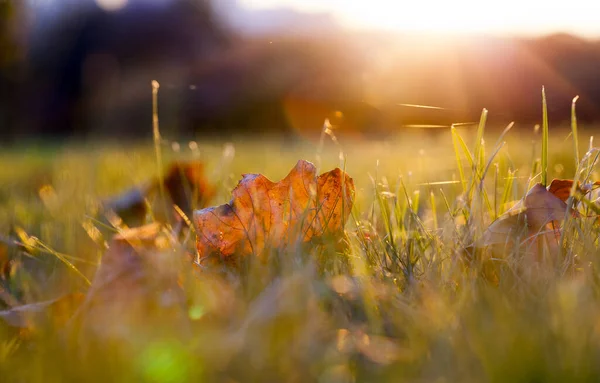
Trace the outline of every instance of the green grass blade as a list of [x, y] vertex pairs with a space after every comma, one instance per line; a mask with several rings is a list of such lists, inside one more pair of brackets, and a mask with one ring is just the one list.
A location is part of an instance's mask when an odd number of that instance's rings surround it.
[[431, 191], [430, 194], [430, 200], [432, 212], [432, 218], [433, 228], [436, 233], [438, 229], [437, 209], [436, 206], [436, 200], [433, 191]]
[[[594, 146], [594, 137], [592, 136], [590, 136], [589, 143], [588, 152], [594, 151], [593, 150]], [[588, 161], [587, 166], [589, 168], [591, 168], [591, 157], [588, 157]]]
[[458, 133], [453, 125], [451, 128], [451, 133], [453, 145], [459, 176], [463, 191], [465, 194], [467, 189], [466, 181], [463, 168], [461, 157], [458, 145], [459, 145], [457, 135], [458, 137]]
[[503, 139], [514, 126], [515, 124], [514, 122], [510, 122], [502, 132], [496, 142], [495, 148], [496, 147], [500, 146], [498, 145], [503, 145]]
[[513, 186], [515, 179], [515, 172], [508, 170], [508, 175], [506, 178], [499, 211], [498, 214], [502, 215], [505, 211], [506, 204], [510, 202], [513, 198], [512, 197]]
[[487, 118], [488, 111], [484, 108], [482, 111], [477, 131], [474, 152], [474, 157], [477, 161], [475, 170], [477, 174], [482, 174], [485, 163], [485, 157], [482, 152], [484, 151], [484, 135]]
[[455, 136], [456, 138], [458, 143], [462, 149], [465, 154], [465, 155], [470, 167], [472, 167], [475, 165], [474, 158], [473, 154], [471, 153], [466, 144], [462, 138], [457, 132]]

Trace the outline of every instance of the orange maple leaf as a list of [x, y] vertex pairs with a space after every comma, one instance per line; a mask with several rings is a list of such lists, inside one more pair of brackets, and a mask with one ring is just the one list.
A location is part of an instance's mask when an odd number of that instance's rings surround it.
[[196, 211], [194, 217], [197, 234], [197, 248], [201, 262], [216, 258], [236, 263], [237, 259], [234, 255], [242, 257], [252, 255], [260, 256], [272, 249], [281, 250], [300, 241], [305, 242], [330, 236], [334, 238], [343, 234], [344, 225], [351, 211], [355, 191], [352, 178], [338, 168], [317, 177], [315, 165], [301, 159], [288, 175], [276, 184], [259, 174], [246, 174], [232, 193], [233, 199], [228, 204]]

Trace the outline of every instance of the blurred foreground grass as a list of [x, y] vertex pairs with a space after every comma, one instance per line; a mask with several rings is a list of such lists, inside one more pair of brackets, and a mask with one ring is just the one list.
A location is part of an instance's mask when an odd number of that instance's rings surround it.
[[[508, 208], [502, 202], [519, 200], [534, 182], [539, 182], [540, 137], [534, 132], [510, 132], [487, 173], [485, 184], [493, 209], [481, 222], [466, 220], [474, 205], [465, 202], [450, 131], [432, 134], [406, 133], [384, 142], [310, 142], [284, 143], [276, 141], [206, 142], [163, 142], [164, 164], [176, 159], [199, 159], [206, 164], [208, 179], [218, 187], [211, 205], [225, 204], [242, 173], [262, 173], [275, 182], [287, 174], [299, 158], [315, 162], [321, 172], [342, 166], [356, 183], [355, 210], [346, 228], [348, 246], [343, 252], [289, 253], [263, 263], [253, 262], [245, 275], [196, 275], [182, 253], [195, 247], [193, 238], [182, 241], [180, 248], [164, 250], [168, 260], [160, 275], [147, 274], [139, 277], [144, 293], [158, 304], [141, 309], [128, 301], [118, 306], [129, 291], [118, 291], [94, 312], [101, 325], [93, 334], [66, 331], [64, 325], [50, 317], [32, 330], [16, 329], [0, 323], [0, 376], [2, 381], [132, 381], [165, 382], [202, 381], [243, 382], [253, 381], [320, 382], [578, 382], [600, 380], [600, 279], [597, 229], [587, 243], [579, 253], [564, 257], [578, 261], [572, 268], [561, 259], [532, 263], [515, 252], [494, 260], [499, 283], [486, 280], [482, 264], [465, 260], [475, 226], [489, 223]], [[84, 230], [97, 214], [100, 201], [156, 176], [156, 158], [151, 145], [75, 144], [57, 147], [20, 147], [0, 153], [0, 235], [5, 239], [25, 233], [46, 246], [30, 255], [11, 247], [1, 247], [0, 309], [8, 308], [13, 300], [24, 304], [53, 299], [69, 293], [84, 293], [106, 250]], [[549, 178], [573, 178], [576, 164], [568, 131], [550, 131]], [[161, 283], [172, 276], [185, 294], [173, 303], [170, 289]], [[460, 133], [471, 149], [474, 145], [475, 130], [464, 128]], [[485, 148], [488, 159], [498, 135], [490, 133]], [[53, 252], [65, 255], [82, 275], [73, 272]], [[51, 198], [40, 199], [40, 190], [51, 184]], [[111, 232], [97, 226], [107, 239]], [[462, 158], [465, 174], [471, 171]], [[581, 143], [590, 137], [582, 133]]]

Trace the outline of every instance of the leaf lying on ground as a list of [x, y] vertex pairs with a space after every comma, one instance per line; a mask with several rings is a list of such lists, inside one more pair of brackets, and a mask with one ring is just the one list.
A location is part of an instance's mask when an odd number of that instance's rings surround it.
[[[567, 202], [573, 193], [577, 198], [587, 195], [598, 186], [600, 182], [574, 185], [574, 180], [554, 179], [548, 188], [538, 184], [531, 188], [525, 197], [489, 226], [485, 231], [481, 239], [476, 243], [476, 247], [483, 250], [481, 261], [482, 270], [487, 279], [497, 286], [499, 279], [497, 266], [490, 257], [503, 257], [515, 249], [523, 250], [536, 263], [544, 259], [554, 262], [559, 252], [563, 221], [566, 216], [568, 207]], [[576, 208], [569, 213], [574, 217], [578, 218], [582, 215]], [[588, 199], [582, 199], [583, 203], [588, 201], [593, 209], [597, 204], [590, 203]], [[550, 255], [547, 259], [544, 254]]]
[[[566, 202], [570, 196], [573, 185], [574, 180], [564, 180], [554, 179], [548, 189], [548, 191], [563, 201]], [[586, 194], [599, 186], [600, 186], [600, 181], [586, 184], [578, 184], [575, 190], [582, 194]]]
[[551, 183], [548, 189], [549, 192], [564, 202], [566, 202], [570, 195], [573, 183], [573, 180], [564, 180], [554, 179]]
[[184, 294], [178, 283], [178, 273], [181, 264], [167, 233], [162, 230], [160, 224], [155, 223], [141, 227], [127, 230], [115, 236], [110, 243], [108, 251], [104, 255], [76, 319], [81, 329], [80, 336], [89, 336], [120, 341], [124, 341], [136, 331], [148, 331], [161, 322], [176, 326], [182, 325], [181, 321], [186, 321], [185, 299]]
[[563, 220], [567, 207], [566, 203], [557, 197], [540, 184], [536, 184], [527, 194], [523, 201], [529, 229], [534, 234], [542, 230], [548, 224], [552, 222], [559, 222]]
[[[566, 202], [570, 196], [574, 180], [554, 179], [547, 189], [540, 184], [536, 184], [528, 193], [524, 199], [520, 201], [504, 215], [491, 224], [484, 234], [483, 245], [500, 244], [506, 244], [510, 242], [514, 235], [523, 232], [530, 238], [537, 235], [553, 233], [556, 238], [560, 235], [560, 225], [565, 216], [567, 208]], [[583, 195], [588, 193], [598, 186], [600, 182], [578, 185], [575, 190]], [[574, 211], [573, 215], [578, 216], [578, 212]]]
[[[204, 166], [201, 162], [193, 161], [189, 162], [176, 162], [172, 163], [165, 174], [163, 182], [164, 189], [172, 204], [177, 206], [187, 217], [191, 217], [194, 208], [205, 206], [206, 202], [214, 195], [214, 188], [205, 177]], [[159, 194], [161, 188], [159, 179], [154, 179], [140, 187], [135, 187], [108, 201], [104, 204], [105, 209], [114, 212], [130, 227], [141, 226], [144, 222], [148, 207], [147, 200], [151, 195]], [[172, 213], [174, 217], [178, 218], [179, 214]]]
[[104, 203], [104, 210], [116, 213], [119, 218], [127, 225], [133, 227], [142, 225], [147, 212], [147, 208], [146, 197], [150, 194], [153, 189], [152, 183], [141, 187], [133, 188], [123, 193]]
[[206, 180], [204, 165], [198, 161], [192, 162], [176, 162], [171, 165], [164, 180], [165, 188], [174, 204], [176, 205], [191, 219], [194, 209], [204, 207], [208, 201], [215, 193], [214, 187]]
[[194, 217], [197, 234], [197, 249], [202, 262], [208, 262], [220, 259], [235, 264], [239, 257], [254, 255], [260, 256], [270, 249], [283, 249], [300, 241], [305, 242], [321, 239], [326, 236], [339, 237], [343, 234], [344, 225], [351, 211], [354, 195], [354, 181], [338, 168], [317, 177], [315, 165], [301, 159], [292, 171], [282, 180], [275, 184], [261, 174], [246, 174], [232, 192], [233, 200], [228, 204], [196, 211]]
[[567, 204], [548, 190], [541, 184], [536, 184], [529, 191], [525, 197], [489, 226], [485, 232], [482, 239], [482, 244], [485, 246], [496, 244], [511, 244], [514, 238], [519, 236], [519, 234], [524, 234], [524, 239], [543, 234], [548, 234], [548, 229], [555, 235], [560, 235], [559, 228], [567, 210]]
[[[558, 253], [561, 234], [561, 227], [567, 211], [567, 205], [565, 201], [569, 198], [572, 181], [566, 180], [554, 180], [548, 189], [541, 184], [534, 185], [528, 192], [526, 196], [500, 217], [489, 225], [478, 242], [476, 242], [475, 247], [485, 251], [480, 254], [481, 270], [486, 279], [496, 286], [499, 282], [499, 275], [497, 265], [490, 257], [501, 258], [515, 249], [523, 251], [535, 262], [541, 261], [544, 253], [552, 255], [549, 259], [553, 260]], [[573, 212], [573, 216], [577, 216], [577, 212]]]

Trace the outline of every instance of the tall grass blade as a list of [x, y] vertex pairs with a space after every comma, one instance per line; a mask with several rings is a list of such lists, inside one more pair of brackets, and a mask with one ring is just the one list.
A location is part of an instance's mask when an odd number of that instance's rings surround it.
[[159, 188], [160, 198], [164, 206], [164, 211], [168, 212], [167, 206], [164, 182], [161, 143], [161, 138], [159, 126], [158, 109], [158, 93], [160, 86], [157, 80], [152, 80], [151, 84], [152, 86], [152, 113], [153, 133], [153, 137], [156, 160], [157, 168], [157, 175], [159, 183]]
[[451, 127], [451, 133], [455, 157], [459, 174], [460, 182], [462, 186], [462, 189], [463, 193], [466, 193], [466, 187], [467, 189], [466, 182], [463, 167], [461, 157], [458, 146], [458, 144], [456, 136], [457, 135], [455, 127]]
[[428, 105], [410, 104], [404, 103], [400, 103], [396, 105], [410, 108], [428, 109], [441, 110], [446, 110], [447, 108], [432, 106]]
[[502, 196], [499, 213], [501, 215], [506, 211], [506, 207], [509, 202], [513, 199], [512, 197], [513, 185], [515, 181], [515, 172], [508, 169], [508, 175], [507, 175]]
[[496, 147], [500, 146], [498, 145], [503, 145], [503, 140], [507, 133], [513, 128], [515, 124], [514, 121], [512, 122], [510, 122], [502, 132], [496, 142], [495, 148]]
[[455, 136], [457, 140], [457, 141], [461, 148], [462, 148], [470, 167], [473, 168], [475, 164], [474, 156], [473, 155], [468, 148], [466, 144], [462, 138], [457, 132]]
[[[463, 150], [467, 151], [466, 146], [460, 137], [460, 136], [453, 125], [451, 128], [451, 133], [454, 151], [458, 169], [460, 181], [461, 185], [462, 185], [463, 193], [467, 193], [467, 184], [462, 163], [460, 151], [459, 146], [462, 142]], [[469, 154], [467, 159], [470, 160], [470, 154]]]
[[437, 232], [439, 226], [438, 225], [437, 212], [435, 195], [434, 195], [433, 191], [430, 191], [430, 197], [432, 220], [434, 232]]
[[542, 184], [545, 188], [548, 184], [547, 180], [548, 160], [548, 134], [549, 136], [548, 127], [548, 122], [547, 103], [546, 98], [545, 89], [546, 88], [542, 87], [542, 111], [543, 115], [542, 128], [542, 145], [541, 168]]
[[485, 167], [485, 161], [484, 154], [482, 157], [482, 152], [484, 149], [484, 134], [488, 111], [484, 108], [482, 111], [480, 121], [478, 126], [475, 144], [474, 152], [473, 152], [475, 160], [477, 161], [476, 166], [476, 174], [482, 175], [483, 170], [484, 165]]
[[[588, 152], [592, 152], [594, 147], [594, 137], [592, 136], [590, 136], [589, 143]], [[592, 157], [588, 156], [588, 160], [587, 167], [590, 168], [592, 167], [591, 162], [591, 158]]]
[[572, 101], [571, 112], [571, 126], [573, 138], [576, 166], [579, 166], [579, 155], [578, 134], [578, 130], [576, 112], [576, 103], [579, 97], [580, 96], [575, 96]]

